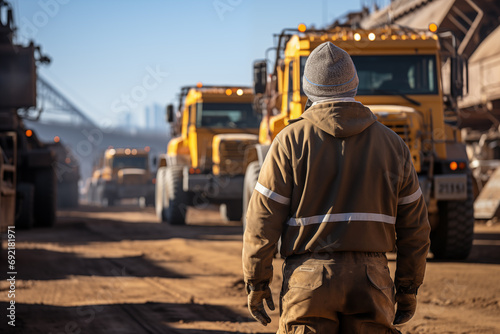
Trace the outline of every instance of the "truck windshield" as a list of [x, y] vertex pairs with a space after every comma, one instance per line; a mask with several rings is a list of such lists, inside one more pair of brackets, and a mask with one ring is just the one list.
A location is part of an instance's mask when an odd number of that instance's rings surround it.
[[377, 95], [414, 94], [438, 94], [437, 84], [436, 61], [435, 56], [429, 55], [404, 55], [406, 56], [396, 55], [392, 56], [385, 55], [369, 56], [352, 56], [352, 58], [357, 70], [359, 79], [359, 83], [357, 95]]
[[[359, 83], [357, 95], [384, 95], [413, 94], [438, 94], [437, 85], [436, 60], [433, 55], [411, 55], [403, 56], [399, 55], [389, 56], [385, 55], [377, 56], [372, 55], [370, 56], [352, 56], [352, 58], [357, 70], [359, 79]], [[301, 57], [300, 66], [301, 64], [300, 74], [302, 78], [307, 57]], [[301, 95], [304, 95], [304, 93], [301, 86]]]
[[131, 155], [133, 156], [117, 156], [113, 157], [112, 166], [114, 168], [135, 168], [146, 169], [147, 167], [147, 157], [135, 156]]
[[198, 103], [196, 127], [223, 128], [258, 128], [260, 124], [261, 116], [254, 111], [250, 103]]

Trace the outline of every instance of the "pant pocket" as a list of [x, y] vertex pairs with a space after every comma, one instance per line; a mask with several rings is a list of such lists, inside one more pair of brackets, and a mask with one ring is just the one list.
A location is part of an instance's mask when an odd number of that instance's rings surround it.
[[[313, 264], [302, 264], [300, 265], [292, 265], [285, 269], [285, 275], [284, 280], [286, 285], [283, 290], [282, 303], [282, 313], [280, 319], [280, 328], [283, 328], [285, 333], [301, 333], [307, 329], [304, 333], [314, 333], [307, 327], [301, 326], [308, 322], [310, 316], [324, 313], [324, 308], [327, 303], [325, 300], [327, 294], [322, 290], [324, 285], [323, 280], [323, 265]], [[293, 326], [298, 326], [293, 330]]]
[[390, 276], [389, 268], [386, 266], [366, 265], [366, 272], [367, 278], [370, 283], [373, 287], [381, 292], [393, 303], [395, 302], [395, 297], [394, 295], [395, 291], [394, 284]]
[[319, 288], [323, 283], [323, 265], [317, 264], [312, 265], [308, 264], [304, 264], [295, 268], [291, 274], [289, 278], [288, 283], [289, 288], [296, 288], [312, 290]]

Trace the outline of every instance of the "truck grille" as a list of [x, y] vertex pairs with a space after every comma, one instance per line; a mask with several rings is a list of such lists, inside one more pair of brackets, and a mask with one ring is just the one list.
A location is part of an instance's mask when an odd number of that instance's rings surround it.
[[121, 178], [120, 182], [121, 181], [120, 183], [126, 185], [136, 185], [143, 184], [145, 183], [144, 176], [145, 175], [125, 175]]
[[399, 135], [405, 142], [410, 148], [412, 145], [412, 141], [411, 139], [409, 126], [406, 122], [406, 120], [405, 119], [403, 123], [399, 120], [394, 120], [390, 121], [383, 121], [382, 123], [389, 128]]
[[[229, 135], [221, 138], [218, 148], [218, 154], [219, 156], [218, 163], [214, 165], [214, 171], [221, 175], [244, 175], [246, 167], [244, 164], [245, 152], [248, 147], [257, 143], [258, 139], [256, 135], [240, 135], [236, 134], [233, 136]], [[234, 137], [239, 136], [239, 139]]]
[[145, 169], [125, 168], [127, 169], [122, 169], [118, 171], [118, 183], [124, 185], [138, 185], [147, 183], [148, 176]]
[[249, 143], [245, 141], [226, 141], [221, 143], [220, 150], [220, 173], [223, 174], [237, 175], [238, 174], [244, 174], [244, 156], [245, 150]]
[[416, 113], [408, 113], [405, 112], [401, 113], [377, 114], [379, 121], [400, 136], [409, 148], [415, 168], [419, 172], [421, 168], [421, 152], [422, 152], [420, 135], [422, 130], [422, 126], [419, 117]]

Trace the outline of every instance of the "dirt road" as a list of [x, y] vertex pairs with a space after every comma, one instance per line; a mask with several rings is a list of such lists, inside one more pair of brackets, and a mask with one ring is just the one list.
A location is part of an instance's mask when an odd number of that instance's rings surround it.
[[[246, 297], [241, 276], [241, 224], [223, 224], [215, 211], [189, 211], [187, 226], [172, 226], [158, 223], [152, 209], [143, 210], [132, 207], [105, 209], [85, 207], [79, 210], [59, 212], [57, 225], [51, 229], [35, 229], [28, 231], [16, 231], [16, 255], [15, 328], [7, 325], [6, 309], [9, 305], [9, 284], [6, 280], [5, 240], [1, 267], [0, 298], [0, 333], [163, 333], [275, 333], [277, 328], [278, 311], [271, 312], [273, 321], [268, 327], [262, 327], [250, 318], [246, 309]], [[443, 263], [430, 260], [425, 283], [419, 293], [419, 307], [415, 318], [407, 325], [402, 327], [403, 333], [500, 333], [500, 225], [477, 225], [473, 251], [466, 262]], [[282, 260], [275, 261], [275, 278], [272, 287], [277, 302]], [[395, 270], [395, 263], [391, 260], [391, 272]]]

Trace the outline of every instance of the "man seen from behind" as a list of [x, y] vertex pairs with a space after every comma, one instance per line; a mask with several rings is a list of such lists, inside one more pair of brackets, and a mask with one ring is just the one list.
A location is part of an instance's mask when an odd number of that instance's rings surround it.
[[[285, 261], [280, 299], [280, 312], [279, 333], [398, 333], [394, 325], [407, 322], [414, 315], [417, 303], [416, 294], [423, 281], [429, 244], [430, 229], [426, 206], [408, 147], [398, 135], [377, 121], [376, 116], [365, 106], [354, 100], [358, 85], [358, 76], [350, 55], [330, 42], [326, 42], [317, 47], [310, 55], [306, 63], [302, 82], [304, 91], [312, 104], [299, 119], [294, 120], [276, 136], [264, 162], [254, 191], [249, 204], [243, 249], [243, 270], [248, 294], [249, 309], [253, 317], [265, 325], [271, 321], [264, 308], [264, 299], [270, 309], [275, 309], [269, 285], [273, 275], [272, 261], [281, 236], [281, 254]], [[391, 279], [385, 252], [397, 251], [395, 282]]]

